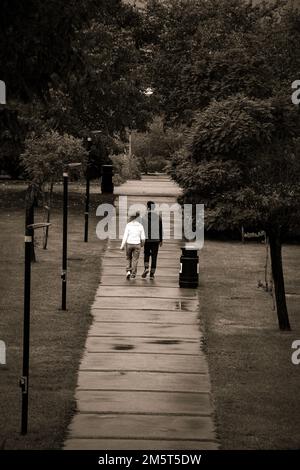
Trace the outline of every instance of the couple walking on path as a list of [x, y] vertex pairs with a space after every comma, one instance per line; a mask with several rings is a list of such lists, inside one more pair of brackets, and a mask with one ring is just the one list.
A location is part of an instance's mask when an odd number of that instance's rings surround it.
[[[136, 277], [137, 267], [141, 249], [144, 245], [144, 271], [141, 278], [146, 278], [150, 270], [150, 279], [153, 281], [156, 269], [159, 247], [162, 246], [163, 234], [162, 221], [160, 215], [155, 210], [155, 203], [152, 201], [147, 201], [147, 212], [144, 217], [140, 218], [140, 213], [138, 212], [131, 216], [130, 221], [126, 226], [121, 246], [121, 250], [126, 247], [126, 254], [127, 262], [126, 275], [127, 279]], [[151, 259], [151, 269], [150, 266], [150, 257]]]

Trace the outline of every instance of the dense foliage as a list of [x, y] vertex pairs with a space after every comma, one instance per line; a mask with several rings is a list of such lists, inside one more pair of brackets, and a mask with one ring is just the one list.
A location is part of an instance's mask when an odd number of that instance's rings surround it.
[[[168, 121], [181, 121], [190, 126], [184, 148], [175, 154], [170, 166], [171, 175], [184, 189], [184, 200], [195, 203], [201, 202], [206, 204], [206, 228], [217, 230], [231, 229], [242, 226], [252, 229], [265, 230], [269, 239], [279, 325], [281, 329], [290, 329], [286, 304], [281, 251], [282, 240], [287, 233], [300, 225], [300, 161], [298, 131], [300, 123], [299, 109], [291, 103], [291, 84], [298, 76], [300, 68], [300, 58], [297, 49], [300, 39], [300, 13], [290, 8], [285, 1], [254, 5], [236, 0], [221, 1], [207, 0], [171, 0], [166, 2], [150, 2], [148, 14], [154, 18], [153, 22], [159, 33], [159, 40], [152, 46], [156, 50], [155, 69], [155, 84], [161, 96], [161, 103], [166, 109]], [[159, 15], [154, 14], [156, 3], [160, 9]], [[160, 80], [159, 67], [165, 80]]]
[[[1, 44], [0, 50], [1, 78], [6, 82], [8, 99], [7, 112], [12, 113], [18, 111], [19, 119], [24, 122], [27, 131], [34, 131], [39, 135], [51, 130], [71, 134], [77, 137], [86, 137], [92, 130], [101, 130], [104, 136], [102, 144], [117, 136], [126, 137], [126, 128], [137, 128], [144, 129], [151, 115], [151, 100], [147, 99], [143, 92], [147, 85], [147, 77], [144, 72], [143, 53], [139, 48], [136, 32], [140, 23], [140, 14], [134, 9], [119, 0], [84, 0], [79, 2], [74, 0], [50, 0], [46, 3], [39, 0], [30, 0], [26, 2], [20, 0], [4, 1], [0, 4], [4, 14], [0, 16]], [[0, 150], [5, 161], [12, 158], [2, 147], [4, 139], [0, 139]], [[14, 161], [17, 161], [20, 150], [15, 148]], [[17, 132], [13, 137], [16, 141], [21, 135]], [[5, 169], [12, 165], [7, 163], [0, 168]], [[2, 121], [2, 127], [6, 125], [6, 121]]]

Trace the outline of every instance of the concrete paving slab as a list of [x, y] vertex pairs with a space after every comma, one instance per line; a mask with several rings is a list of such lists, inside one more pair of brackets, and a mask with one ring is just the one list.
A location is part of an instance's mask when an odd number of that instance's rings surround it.
[[86, 351], [81, 362], [80, 370], [96, 370], [103, 371], [108, 370], [117, 371], [152, 371], [165, 373], [174, 372], [186, 372], [198, 374], [208, 372], [207, 364], [204, 357], [200, 355], [192, 361], [189, 356], [183, 355], [175, 355], [177, 356], [158, 354], [143, 354], [141, 353], [133, 354], [123, 351], [118, 354], [114, 353], [91, 353]]
[[128, 283], [123, 286], [114, 286], [100, 285], [96, 293], [96, 297], [100, 296], [103, 297], [118, 297], [122, 296], [123, 298], [130, 297], [139, 297], [137, 298], [146, 297], [158, 298], [177, 299], [197, 299], [197, 294], [195, 289], [190, 289], [180, 288], [176, 286], [171, 288], [163, 287], [153, 287], [151, 283], [147, 283], [145, 288], [142, 282], [137, 289], [135, 283]]
[[148, 391], [154, 391], [169, 392], [167, 391], [190, 393], [205, 393], [210, 392], [211, 388], [209, 378], [206, 373], [201, 374], [179, 373], [173, 373], [165, 374], [154, 372], [128, 371], [80, 371], [78, 378], [78, 390], [125, 390]]
[[[178, 276], [163, 276], [165, 277], [158, 276], [153, 280], [149, 280], [149, 275], [146, 279], [142, 279], [141, 276], [142, 270], [141, 270], [134, 282], [134, 286], [145, 287], [145, 286], [149, 287], [153, 286], [166, 287], [178, 287], [179, 283], [179, 279]], [[124, 271], [118, 274], [112, 275], [103, 275], [99, 285], [114, 286], [124, 286], [128, 287], [128, 281], [125, 276]]]
[[78, 437], [86, 438], [91, 437], [95, 438], [100, 437], [104, 438], [115, 437], [131, 439], [139, 437], [157, 439], [164, 438], [169, 440], [181, 438], [183, 436], [187, 439], [201, 439], [214, 440], [214, 428], [210, 417], [171, 416], [151, 415], [114, 415], [84, 414], [78, 413], [74, 418], [70, 426], [70, 432], [73, 438]]
[[[166, 277], [166, 276], [175, 278], [177, 281], [179, 277], [179, 267], [177, 271], [175, 268], [160, 267], [158, 266], [155, 276], [156, 280], [161, 279]], [[111, 266], [104, 266], [102, 272], [103, 276], [122, 275], [126, 276], [126, 261], [124, 258], [124, 263], [123, 267]], [[141, 261], [139, 266], [138, 267], [137, 276], [140, 277], [143, 272], [144, 269], [142, 261]], [[132, 280], [128, 281], [131, 282], [135, 282]]]
[[[178, 251], [174, 249], [166, 250], [168, 249], [164, 250], [161, 249], [159, 252], [158, 257], [158, 264], [160, 261], [160, 259], [169, 259]], [[108, 260], [112, 258], [117, 258], [119, 259], [121, 257], [123, 261], [124, 256], [123, 255], [124, 253], [119, 250], [115, 249], [110, 249], [108, 253], [105, 254], [105, 260], [108, 259]], [[179, 251], [179, 258], [181, 254], [181, 251]]]
[[199, 326], [195, 324], [194, 328], [189, 325], [176, 325], [149, 323], [142, 324], [116, 323], [118, 322], [108, 323], [94, 322], [91, 326], [89, 332], [89, 337], [109, 336], [120, 337], [124, 336], [148, 338], [164, 338], [174, 339], [174, 338], [199, 340]]
[[[126, 193], [126, 197], [130, 200], [134, 200], [135, 202], [139, 202], [146, 205], [149, 200], [149, 196], [146, 194], [134, 194], [136, 191], [134, 190], [133, 194], [130, 194], [129, 193], [129, 189], [128, 187]], [[157, 191], [157, 194], [154, 202], [158, 205], [161, 201], [165, 202], [169, 202], [173, 204], [177, 202], [173, 195], [167, 194], [163, 194], [160, 196]], [[117, 188], [116, 189], [115, 196], [122, 196], [122, 190]]]
[[137, 198], [137, 202], [144, 196], [150, 196], [153, 200], [155, 197], [155, 202], [159, 203], [161, 197], [168, 197], [173, 196], [173, 201], [176, 202], [176, 198], [182, 193], [181, 189], [176, 185], [168, 181], [157, 181], [155, 185], [153, 181], [147, 182], [143, 180], [143, 184], [142, 185], [137, 182], [136, 184], [126, 183], [123, 185], [114, 189], [114, 195], [127, 195], [131, 197], [136, 196]]
[[[180, 263], [179, 259], [180, 257], [180, 252], [177, 258], [173, 256], [168, 259], [160, 258], [158, 262], [159, 262], [159, 269], [164, 268], [178, 268], [179, 271]], [[102, 263], [102, 266], [106, 267], [107, 266], [117, 266], [121, 268], [124, 267], [124, 261], [123, 252], [120, 258], [107, 258], [105, 257]]]
[[145, 440], [137, 439], [133, 440], [127, 439], [101, 439], [70, 439], [66, 441], [64, 449], [67, 450], [76, 450], [80, 449], [85, 450], [160, 450], [199, 450], [200, 452], [206, 450], [218, 450], [218, 445], [213, 441], [197, 440], [199, 441], [187, 440], [167, 440], [143, 439]]
[[[185, 243], [180, 240], [166, 239], [164, 239], [163, 244], [164, 245], [160, 248], [159, 253], [165, 250], [169, 251], [171, 250], [178, 251], [178, 249], [180, 253], [180, 248], [183, 243]], [[118, 249], [121, 251], [119, 248], [120, 246], [120, 240], [114, 238], [110, 238], [108, 241], [109, 245], [109, 248]]]
[[121, 308], [136, 310], [150, 309], [153, 310], [166, 310], [183, 311], [181, 312], [190, 311], [195, 311], [198, 306], [198, 300], [164, 299], [159, 299], [150, 297], [137, 298], [129, 297], [125, 299], [121, 297], [96, 297], [92, 307], [97, 308], [102, 308], [123, 309]]
[[[145, 175], [142, 180], [143, 183], [142, 186], [145, 187], [149, 184], [151, 192], [153, 189], [153, 183], [156, 183], [156, 187], [158, 182], [160, 183], [159, 187], [161, 187], [163, 182], [164, 187], [166, 187], [167, 186], [169, 190], [173, 188], [178, 189], [180, 189], [180, 187], [168, 177], [163, 178], [159, 177], [153, 177], [151, 178]], [[121, 190], [128, 187], [129, 188], [137, 188], [139, 189], [141, 185], [141, 181], [137, 180], [129, 180], [123, 184], [119, 186], [116, 186], [116, 189], [120, 189]]]
[[194, 393], [188, 394], [177, 392], [171, 392], [167, 393], [163, 392], [109, 391], [78, 391], [75, 397], [77, 401], [77, 408], [79, 412], [86, 413], [97, 413], [101, 414], [114, 413], [119, 413], [120, 409], [124, 414], [174, 414], [174, 410], [176, 410], [175, 414], [179, 415], [206, 416], [210, 407], [210, 395], [203, 393], [199, 394]]
[[123, 188], [120, 192], [117, 188], [114, 193], [117, 197], [119, 195], [123, 196], [128, 195], [137, 197], [138, 201], [141, 195], [142, 196], [150, 195], [157, 201], [159, 197], [163, 197], [168, 196], [172, 193], [176, 199], [181, 193], [181, 191], [172, 190], [171, 192], [169, 188], [168, 188], [156, 190], [152, 190], [152, 192], [150, 192], [151, 188], [150, 185], [147, 189], [145, 186], [142, 190], [129, 187], [127, 188]]
[[182, 339], [183, 338], [174, 338], [170, 339], [162, 338], [150, 338], [128, 337], [124, 336], [120, 337], [102, 337], [100, 341], [98, 337], [91, 337], [89, 336], [86, 343], [86, 348], [88, 352], [114, 352], [130, 350], [133, 353], [149, 353], [176, 354], [185, 354], [197, 356], [199, 354], [200, 346], [199, 341]]
[[92, 307], [91, 312], [92, 315], [97, 322], [107, 322], [112, 323], [116, 322], [129, 323], [153, 323], [160, 324], [158, 323], [166, 324], [164, 323], [173, 324], [187, 324], [194, 325], [199, 323], [197, 312], [185, 312], [183, 313], [179, 311], [163, 311], [145, 310], [141, 311], [129, 310], [98, 309]]

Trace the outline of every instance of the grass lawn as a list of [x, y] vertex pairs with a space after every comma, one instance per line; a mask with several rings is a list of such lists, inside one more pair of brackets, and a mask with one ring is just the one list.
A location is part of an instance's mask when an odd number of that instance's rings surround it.
[[293, 365], [291, 361], [291, 345], [294, 340], [300, 339], [300, 246], [289, 245], [284, 248], [284, 263], [289, 312], [292, 332], [282, 332], [278, 330], [276, 313], [272, 309], [272, 300], [269, 294], [257, 288], [257, 282], [264, 279], [265, 249], [263, 245], [252, 243], [228, 243], [207, 241], [200, 255], [201, 283], [199, 290], [200, 312], [205, 332], [204, 347], [207, 351], [211, 375], [216, 414], [217, 429], [222, 449], [300, 449], [300, 366]]
[[[0, 214], [1, 252], [1, 263], [0, 267], [1, 293], [0, 339], [5, 341], [7, 349], [7, 366], [0, 366], [0, 448], [11, 449], [53, 449], [61, 447], [65, 431], [73, 413], [75, 404], [73, 395], [76, 384], [78, 366], [91, 318], [89, 312], [99, 282], [102, 254], [106, 244], [96, 238], [95, 229], [96, 223], [95, 208], [101, 201], [101, 195], [92, 194], [92, 206], [90, 224], [90, 240], [88, 244], [83, 243], [84, 206], [82, 196], [77, 193], [70, 193], [69, 240], [68, 312], [60, 311], [61, 292], [62, 212], [62, 200], [61, 193], [55, 196], [52, 224], [47, 251], [42, 249], [41, 243], [36, 250], [38, 263], [32, 265], [31, 339], [29, 409], [29, 434], [25, 437], [20, 436], [21, 391], [18, 384], [22, 371], [23, 293], [24, 247], [24, 185], [0, 184], [1, 206]], [[36, 221], [43, 221], [43, 214], [38, 210]], [[41, 232], [37, 238], [41, 242]]]

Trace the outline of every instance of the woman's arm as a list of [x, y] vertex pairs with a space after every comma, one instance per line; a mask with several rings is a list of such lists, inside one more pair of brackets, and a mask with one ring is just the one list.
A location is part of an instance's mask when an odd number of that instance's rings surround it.
[[145, 233], [143, 225], [141, 225], [141, 230], [140, 234], [141, 242], [141, 246], [144, 246], [145, 242]]
[[127, 241], [128, 233], [128, 224], [127, 224], [125, 229], [122, 241], [120, 248], [122, 250], [124, 247]]

